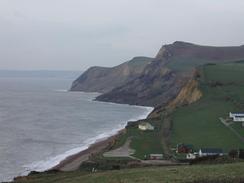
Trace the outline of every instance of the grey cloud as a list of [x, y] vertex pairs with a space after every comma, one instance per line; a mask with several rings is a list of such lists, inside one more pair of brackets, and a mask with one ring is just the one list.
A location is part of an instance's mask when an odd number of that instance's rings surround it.
[[138, 55], [154, 56], [162, 44], [169, 43], [178, 40], [193, 42], [201, 44], [218, 45], [242, 45], [244, 42], [244, 0], [238, 0], [169, 0], [103, 0], [10, 0], [0, 0], [0, 69], [66, 69], [70, 70], [85, 69], [92, 65], [113, 66]]

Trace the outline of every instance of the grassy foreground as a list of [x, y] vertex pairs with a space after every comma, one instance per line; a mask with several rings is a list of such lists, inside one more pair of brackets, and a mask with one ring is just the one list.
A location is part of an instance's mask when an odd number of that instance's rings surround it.
[[15, 181], [18, 183], [52, 183], [56, 182], [61, 183], [133, 183], [137, 182], [144, 183], [191, 183], [196, 182], [201, 183], [205, 182], [220, 183], [233, 182], [231, 183], [240, 182], [240, 179], [244, 178], [243, 171], [244, 173], [244, 163], [236, 163], [234, 164], [210, 165], [179, 166], [177, 167], [155, 167], [135, 169], [131, 169], [116, 171], [112, 171], [95, 173], [85, 174], [79, 171], [67, 173], [48, 173], [50, 174], [44, 173], [40, 174], [32, 175], [28, 177], [23, 180]]

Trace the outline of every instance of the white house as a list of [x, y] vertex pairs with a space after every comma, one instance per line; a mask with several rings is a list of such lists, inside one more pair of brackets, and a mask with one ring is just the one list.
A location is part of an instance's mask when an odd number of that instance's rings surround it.
[[186, 155], [186, 159], [191, 160], [196, 159], [197, 155], [197, 153], [189, 153]]
[[229, 115], [229, 117], [234, 119], [236, 117], [243, 118], [244, 120], [244, 113], [234, 113], [230, 112]]
[[154, 130], [154, 125], [153, 127], [150, 123], [144, 122], [142, 124], [141, 122], [138, 126], [139, 129], [144, 131], [149, 130]]
[[215, 156], [216, 155], [223, 156], [223, 150], [222, 149], [214, 148], [201, 148], [199, 151], [199, 157], [210, 156]]
[[231, 113], [230, 111], [229, 116], [229, 117], [233, 119], [234, 122], [242, 122], [242, 126], [244, 127], [244, 113]]

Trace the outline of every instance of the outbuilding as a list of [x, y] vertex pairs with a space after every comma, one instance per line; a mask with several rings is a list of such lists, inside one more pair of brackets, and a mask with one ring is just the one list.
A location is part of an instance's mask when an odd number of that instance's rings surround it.
[[234, 113], [230, 112], [229, 115], [230, 118], [239, 117], [240, 117], [244, 118], [244, 113]]
[[217, 156], [215, 155], [223, 156], [223, 150], [218, 148], [201, 148], [199, 151], [199, 157], [210, 156]]
[[150, 130], [154, 130], [154, 125], [153, 127], [150, 123], [144, 122], [142, 124], [141, 122], [138, 126], [139, 129], [143, 131]]
[[188, 144], [180, 143], [181, 144], [177, 144], [176, 151], [176, 153], [192, 153], [193, 151], [193, 145], [192, 144]]
[[189, 153], [186, 155], [186, 159], [191, 160], [192, 160], [197, 158], [197, 153]]
[[242, 127], [244, 127], [244, 113], [234, 113], [230, 112], [229, 115], [229, 117], [233, 119], [234, 122], [241, 122], [242, 123]]

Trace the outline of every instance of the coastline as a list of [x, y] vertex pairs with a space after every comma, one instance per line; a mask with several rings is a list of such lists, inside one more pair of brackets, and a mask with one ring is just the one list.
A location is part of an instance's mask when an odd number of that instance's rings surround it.
[[[96, 137], [88, 144], [87, 144], [85, 148], [79, 147], [75, 149], [81, 149], [75, 152], [71, 153], [70, 154], [69, 152], [67, 156], [59, 155], [64, 157], [60, 158], [57, 162], [57, 159], [55, 164], [46, 168], [42, 168], [41, 170], [29, 169], [29, 173], [25, 172], [27, 173], [21, 174], [24, 176], [34, 171], [35, 172], [42, 172], [55, 170], [60, 171], [73, 171], [78, 169], [81, 163], [89, 159], [89, 157], [93, 154], [99, 153], [100, 152], [107, 148], [113, 142], [114, 142], [117, 137], [122, 133], [124, 133], [125, 129], [126, 126], [128, 121], [138, 121], [138, 120], [147, 118], [149, 115], [154, 109], [153, 107], [140, 106], [134, 106], [144, 108], [146, 109], [145, 113], [133, 119], [129, 119], [129, 120], [123, 122], [124, 124], [115, 129], [111, 129], [110, 133], [107, 133], [101, 134], [97, 137]], [[50, 161], [52, 161], [51, 159], [47, 162], [45, 163], [47, 163], [53, 164]], [[124, 104], [120, 104], [114, 103], [112, 104], [123, 105], [124, 105]], [[133, 105], [125, 104], [126, 105], [133, 106], [135, 105]], [[69, 151], [72, 152], [73, 148]], [[99, 101], [94, 101], [95, 102], [101, 102]], [[67, 153], [66, 151], [64, 154]]]
[[[121, 129], [117, 129], [116, 132], [111, 135], [110, 135], [107, 137], [98, 139], [94, 142], [89, 145], [88, 148], [85, 149], [77, 153], [68, 156], [62, 160], [55, 166], [49, 169], [45, 170], [46, 171], [52, 170], [63, 171], [73, 171], [78, 169], [82, 162], [87, 161], [92, 154], [95, 154], [100, 152], [104, 150], [112, 144], [118, 137], [119, 136], [125, 132], [125, 128], [127, 124], [128, 121], [136, 121], [147, 118], [151, 113], [154, 109], [153, 107], [137, 106], [135, 107], [141, 107], [147, 109], [147, 112], [146, 110], [145, 114], [138, 116], [139, 117], [135, 119], [131, 119], [127, 121], [126, 120], [124, 127]], [[120, 105], [124, 105], [122, 104], [117, 104]], [[100, 101], [96, 101], [94, 102], [98, 102]], [[115, 104], [117, 103], [112, 103]], [[127, 105], [129, 104], [124, 104]]]
[[98, 153], [104, 150], [111, 145], [116, 138], [121, 134], [124, 133], [125, 129], [121, 129], [121, 130], [116, 133], [116, 134], [111, 136], [107, 138], [96, 142], [92, 144], [86, 149], [75, 154], [67, 157], [63, 160], [57, 165], [50, 169], [49, 170], [68, 171], [73, 171], [78, 169], [82, 162], [87, 161], [91, 155]]

